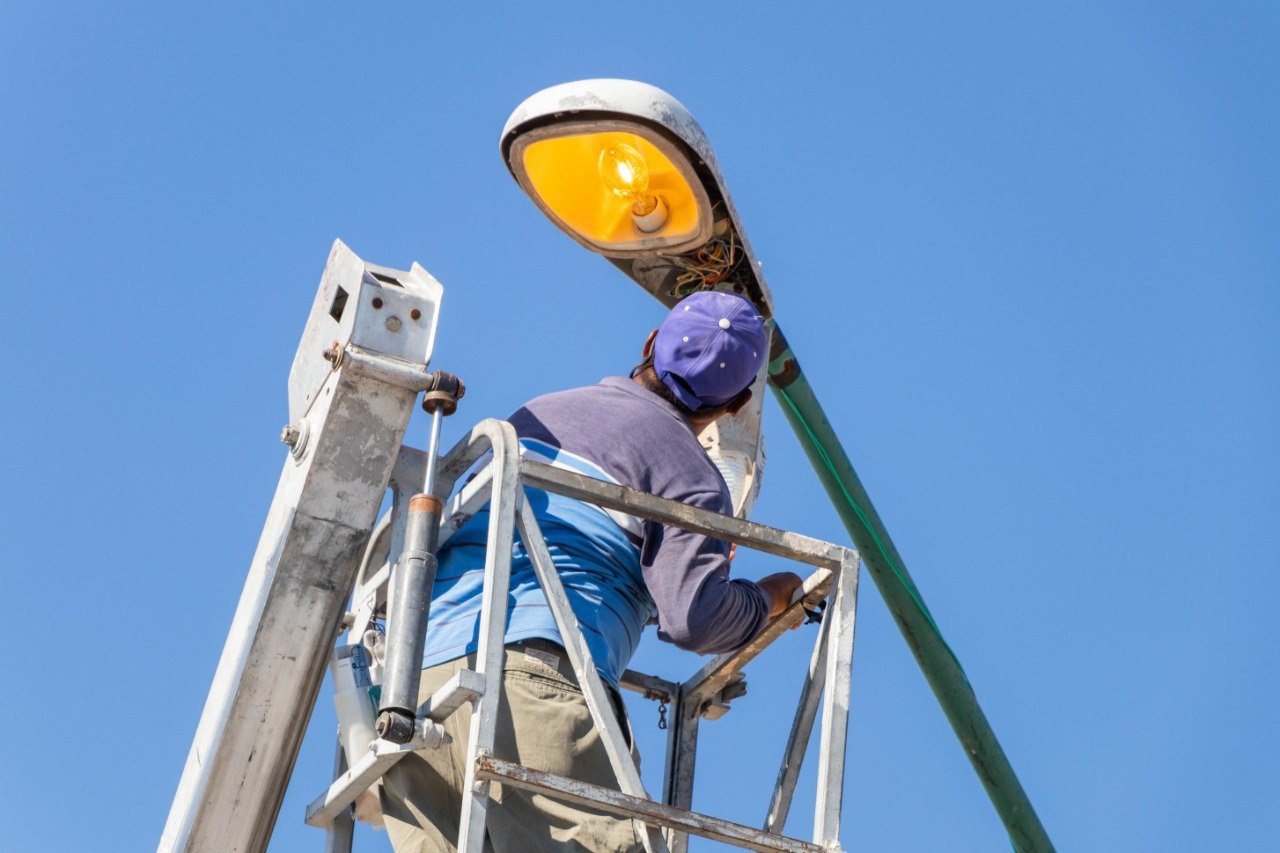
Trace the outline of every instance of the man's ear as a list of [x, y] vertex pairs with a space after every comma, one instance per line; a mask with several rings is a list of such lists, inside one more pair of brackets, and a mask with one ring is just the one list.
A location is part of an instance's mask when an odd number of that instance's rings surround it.
[[649, 334], [642, 349], [641, 355], [642, 359], [648, 359], [652, 354], [654, 345], [658, 331], [657, 329], [653, 329]]
[[752, 397], [752, 389], [749, 387], [745, 389], [727, 405], [726, 411], [730, 414], [735, 414], [743, 408]]

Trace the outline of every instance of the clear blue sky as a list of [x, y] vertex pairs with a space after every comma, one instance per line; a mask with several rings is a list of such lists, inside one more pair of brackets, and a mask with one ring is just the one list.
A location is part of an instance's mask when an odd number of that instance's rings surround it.
[[[435, 365], [461, 373], [471, 390], [448, 438], [471, 420], [507, 413], [526, 397], [625, 371], [660, 312], [655, 302], [545, 221], [507, 176], [496, 150], [504, 119], [526, 95], [551, 84], [598, 75], [645, 79], [680, 97], [710, 135], [796, 352], [1059, 849], [1092, 851], [1262, 849], [1280, 835], [1280, 651], [1273, 608], [1280, 593], [1280, 239], [1280, 11], [1274, 4], [526, 4], [501, 8], [392, 3], [373, 13], [311, 4], [0, 4], [0, 254], [8, 269], [4, 318], [11, 358], [0, 382], [1, 560], [10, 637], [2, 732], [0, 849], [143, 851], [157, 842], [285, 453], [286, 376], [330, 243], [339, 237], [369, 261], [404, 268], [417, 259], [447, 287]], [[844, 841], [851, 850], [1008, 850], [994, 813], [871, 583], [865, 583], [858, 629]], [[811, 634], [796, 634], [750, 672], [751, 693], [725, 718], [704, 728], [696, 807], [752, 824], [762, 819]], [[836, 541], [848, 541], [772, 402], [768, 403], [769, 466], [756, 519]], [[327, 783], [334, 723], [326, 687], [271, 849], [321, 850], [322, 834], [302, 824], [302, 806]], [[662, 771], [654, 707], [632, 704], [651, 787]], [[676, 677], [700, 664], [649, 639], [638, 665]], [[806, 781], [789, 829], [804, 835], [813, 796]], [[779, 566], [744, 552], [734, 570], [757, 577]], [[385, 836], [365, 835], [358, 850], [385, 850]]]

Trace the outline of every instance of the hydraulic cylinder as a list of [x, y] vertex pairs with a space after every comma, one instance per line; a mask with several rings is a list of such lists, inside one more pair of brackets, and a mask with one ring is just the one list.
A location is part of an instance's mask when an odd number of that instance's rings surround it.
[[406, 529], [405, 548], [394, 570], [387, 629], [387, 652], [377, 730], [380, 737], [396, 743], [407, 743], [413, 735], [427, 620], [437, 565], [435, 554], [442, 508], [441, 500], [434, 495], [418, 494], [411, 498]]

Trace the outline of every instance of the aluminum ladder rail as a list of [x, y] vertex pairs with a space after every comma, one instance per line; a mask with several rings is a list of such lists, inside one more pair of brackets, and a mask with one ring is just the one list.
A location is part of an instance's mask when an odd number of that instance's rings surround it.
[[[419, 708], [419, 718], [439, 723], [468, 701], [473, 704], [459, 846], [461, 853], [480, 853], [492, 781], [632, 818], [647, 827], [644, 837], [649, 850], [685, 851], [689, 833], [754, 850], [823, 851], [838, 850], [860, 560], [852, 549], [694, 507], [521, 457], [513, 427], [503, 421], [482, 421], [440, 461], [436, 493], [449, 493], [458, 477], [488, 452], [493, 456], [447, 504], [441, 522], [441, 541], [487, 503], [491, 508], [476, 670], [461, 672]], [[645, 790], [533, 513], [523, 496], [525, 487], [545, 490], [639, 517], [697, 532], [815, 567], [788, 609], [742, 649], [715, 658], [682, 684], [629, 671], [621, 679], [625, 688], [670, 698], [677, 724], [669, 731], [663, 802], [654, 801]], [[599, 787], [502, 760], [493, 755], [513, 533], [518, 530], [565, 642], [565, 648], [618, 780], [620, 791]], [[763, 827], [749, 827], [690, 810], [699, 719], [722, 712], [744, 667], [828, 595], [831, 601], [815, 646]], [[372, 615], [379, 588], [387, 583], [403, 538], [407, 489], [420, 482], [427, 461], [423, 452], [403, 447], [390, 479], [394, 494], [392, 513], [371, 542], [347, 619], [352, 636], [362, 632]], [[379, 740], [347, 770], [339, 756], [335, 781], [307, 807], [307, 823], [328, 829], [328, 850], [341, 853], [351, 850], [350, 804], [408, 752], [432, 746], [420, 738], [404, 746]], [[819, 707], [823, 710], [813, 840], [809, 842], [781, 835]], [[386, 564], [365, 581], [365, 570], [385, 558]]]

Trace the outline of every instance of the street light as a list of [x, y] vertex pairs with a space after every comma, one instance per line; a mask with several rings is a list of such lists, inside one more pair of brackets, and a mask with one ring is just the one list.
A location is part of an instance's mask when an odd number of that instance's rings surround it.
[[[736, 292], [752, 300], [769, 323], [772, 338], [766, 377], [786, 416], [991, 799], [1017, 851], [1050, 851], [1054, 848], [981, 709], [962, 667], [942, 636], [776, 322], [768, 290], [732, 204], [708, 139], [687, 109], [668, 94], [648, 84], [622, 80], [588, 80], [551, 87], [533, 95], [517, 108], [502, 131], [501, 152], [512, 175], [548, 218], [580, 244], [604, 256], [667, 306], [700, 288]], [[758, 409], [741, 428], [760, 462]], [[667, 802], [688, 808], [691, 789], [667, 791]]]
[[661, 89], [637, 81], [602, 79], [563, 84], [534, 93], [513, 112], [503, 131], [500, 151], [513, 177], [546, 216], [579, 244], [609, 259], [667, 306], [696, 289], [713, 289], [740, 293], [755, 303], [765, 317], [772, 315], [772, 304], [759, 265], [737, 226], [737, 218], [708, 139], [685, 106]]
[[[689, 251], [705, 244], [712, 234], [712, 204], [681, 138], [663, 118], [692, 122], [692, 116], [677, 101], [653, 87], [631, 81], [599, 80], [548, 88], [527, 99], [514, 113], [503, 133], [503, 154], [514, 177], [544, 213], [565, 232], [591, 250], [616, 257]], [[584, 86], [590, 89], [589, 101], [581, 100]]]

